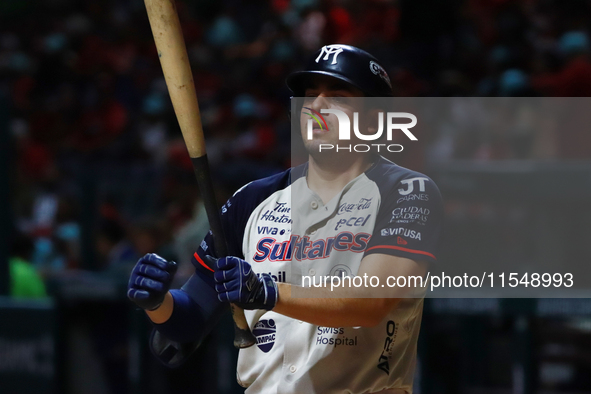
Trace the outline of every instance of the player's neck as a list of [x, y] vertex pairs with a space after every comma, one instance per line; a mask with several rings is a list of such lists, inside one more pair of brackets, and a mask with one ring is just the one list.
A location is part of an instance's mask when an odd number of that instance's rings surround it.
[[311, 156], [309, 158], [307, 180], [308, 187], [317, 194], [326, 203], [339, 193], [351, 181], [367, 170], [373, 164], [373, 157], [363, 155], [354, 160], [345, 160], [319, 161]]

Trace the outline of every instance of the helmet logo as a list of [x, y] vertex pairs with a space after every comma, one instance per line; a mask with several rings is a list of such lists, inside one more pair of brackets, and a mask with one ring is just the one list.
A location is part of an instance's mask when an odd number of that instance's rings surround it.
[[[336, 64], [337, 62], [337, 57], [343, 50], [343, 48], [339, 45], [326, 45], [328, 46], [323, 46], [319, 55], [316, 59], [316, 63], [317, 63], [322, 59], [324, 61], [329, 60], [329, 55], [333, 55], [332, 61], [331, 64]], [[323, 56], [324, 54], [324, 58], [321, 57]]]
[[389, 78], [384, 68], [377, 63], [373, 61], [370, 61], [370, 69], [372, 73], [378, 76], [384, 80], [388, 85], [391, 89], [391, 83]]

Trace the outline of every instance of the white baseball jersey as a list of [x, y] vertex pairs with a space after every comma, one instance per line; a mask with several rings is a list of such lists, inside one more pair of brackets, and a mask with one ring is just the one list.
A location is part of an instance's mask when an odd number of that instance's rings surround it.
[[[277, 175], [253, 182], [240, 189], [222, 208], [222, 220], [230, 253], [248, 261], [256, 273], [269, 273], [275, 281], [301, 285], [303, 276], [311, 277], [355, 275], [364, 256], [373, 253], [401, 256], [415, 260], [434, 262], [443, 217], [441, 197], [436, 185], [425, 175], [400, 167], [382, 157], [368, 170], [347, 184], [339, 194], [326, 204], [306, 185], [306, 165], [291, 169]], [[271, 311], [245, 311], [250, 327], [257, 339], [256, 346], [240, 350], [237, 371], [238, 382], [247, 388], [246, 393], [371, 393], [390, 388], [399, 388], [411, 394], [416, 358], [416, 347], [422, 312], [423, 298], [403, 299], [376, 327], [322, 327], [290, 318]], [[200, 264], [206, 254], [215, 254], [210, 233], [195, 253], [194, 264]]]

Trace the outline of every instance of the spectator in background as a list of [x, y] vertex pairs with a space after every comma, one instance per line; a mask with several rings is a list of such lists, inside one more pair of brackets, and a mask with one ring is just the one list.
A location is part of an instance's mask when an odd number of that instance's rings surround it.
[[[557, 97], [591, 97], [591, 61], [589, 57], [590, 46], [589, 39], [586, 33], [581, 31], [571, 31], [562, 35], [558, 43], [559, 52], [565, 59], [565, 63], [562, 69], [555, 73], [548, 73], [539, 75], [532, 78], [532, 86], [546, 95]], [[581, 124], [588, 125], [591, 117], [585, 102], [573, 100], [566, 110], [563, 119], [560, 138], [555, 139], [559, 156], [564, 159], [574, 159], [587, 160], [591, 152], [591, 136]]]
[[532, 85], [538, 90], [548, 96], [561, 97], [586, 97], [591, 96], [591, 63], [589, 59], [589, 41], [587, 36], [584, 32], [578, 31], [572, 31], [564, 34], [561, 38], [558, 45], [559, 52], [565, 59], [564, 67], [559, 71], [555, 73], [549, 73], [536, 76], [532, 79]]
[[167, 256], [168, 259], [176, 261], [178, 259], [171, 241], [171, 226], [164, 220], [160, 220], [156, 218], [149, 218], [137, 222], [132, 228], [130, 237], [134, 248], [138, 256], [142, 256], [151, 251], [158, 251], [157, 253], [163, 256]]
[[[290, 166], [290, 125], [284, 110], [290, 94], [282, 81], [309, 52], [328, 42], [350, 43], [379, 54], [392, 78], [396, 96], [591, 96], [590, 28], [591, 3], [584, 1], [491, 1], [433, 2], [429, 8], [410, 1], [275, 0], [266, 2], [181, 2], [177, 3], [195, 79], [208, 146], [208, 154], [218, 187], [233, 191], [250, 180], [270, 175]], [[60, 221], [59, 212], [63, 195], [82, 196], [80, 181], [94, 171], [92, 185], [99, 200], [111, 194], [118, 203], [113, 206], [128, 222], [167, 211], [178, 192], [178, 184], [194, 184], [192, 167], [171, 106], [143, 7], [127, 0], [112, 2], [89, 0], [83, 3], [39, 2], [38, 7], [4, 12], [0, 36], [0, 88], [10, 94], [12, 127], [17, 156], [16, 213], [18, 228], [36, 238], [37, 251], [32, 262], [44, 274], [81, 266], [78, 216]], [[591, 148], [591, 134], [566, 116], [558, 139], [548, 124], [504, 135], [484, 133], [481, 128], [451, 128], [432, 136], [424, 135], [421, 146], [438, 154], [438, 163], [456, 159], [482, 160], [531, 159], [587, 159]], [[417, 168], [424, 161], [422, 153], [407, 151], [389, 158], [403, 166]], [[118, 251], [103, 228], [101, 238], [106, 268]], [[172, 233], [189, 221], [192, 209], [182, 209]], [[145, 187], [157, 184], [159, 193], [141, 194]], [[197, 199], [180, 205], [192, 207]]]
[[210, 227], [203, 201], [199, 199], [194, 206], [193, 215], [190, 220], [186, 222], [183, 226], [178, 229], [174, 235], [174, 246], [175, 254], [178, 256], [176, 261], [179, 265], [177, 275], [185, 280], [193, 273], [193, 268], [191, 262], [191, 258], [193, 255], [196, 244], [200, 240], [206, 235]]
[[10, 283], [10, 294], [12, 297], [25, 298], [42, 298], [47, 296], [44, 282], [30, 262], [30, 257], [34, 247], [33, 242], [29, 237], [23, 234], [18, 234], [13, 242], [12, 246], [11, 257], [9, 261]]
[[125, 275], [126, 276], [138, 257], [136, 251], [126, 237], [126, 230], [121, 224], [113, 220], [104, 220], [101, 224], [97, 238], [97, 250], [101, 258], [100, 265], [102, 270], [117, 274]]

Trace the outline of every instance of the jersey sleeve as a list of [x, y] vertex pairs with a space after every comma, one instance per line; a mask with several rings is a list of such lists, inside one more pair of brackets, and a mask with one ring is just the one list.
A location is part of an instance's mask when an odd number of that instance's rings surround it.
[[[248, 219], [244, 205], [243, 191], [248, 185], [248, 183], [231, 196], [222, 207], [220, 211], [220, 216], [229, 255], [244, 258], [242, 251], [242, 240], [246, 223]], [[215, 249], [213, 232], [210, 230], [200, 244], [192, 258], [192, 262], [196, 269], [201, 270], [208, 267], [204, 260], [206, 255], [212, 256], [217, 258], [223, 256], [218, 256]]]
[[443, 225], [443, 205], [441, 195], [435, 183], [428, 177], [418, 174], [420, 176], [410, 176], [400, 180], [387, 189], [382, 195], [382, 201], [372, 236], [365, 251], [365, 255], [376, 253], [398, 256], [420, 261], [435, 262], [437, 258], [437, 252]]
[[[287, 170], [272, 176], [254, 181], [247, 184], [234, 193], [221, 208], [220, 213], [222, 225], [229, 255], [238, 257], [244, 259], [243, 250], [243, 240], [247, 222], [254, 209], [265, 199], [277, 190], [287, 187], [290, 183], [291, 171]], [[196, 270], [204, 272], [209, 270], [204, 261], [205, 256], [222, 257], [217, 255], [214, 244], [213, 235], [210, 230], [192, 257], [192, 262]]]

